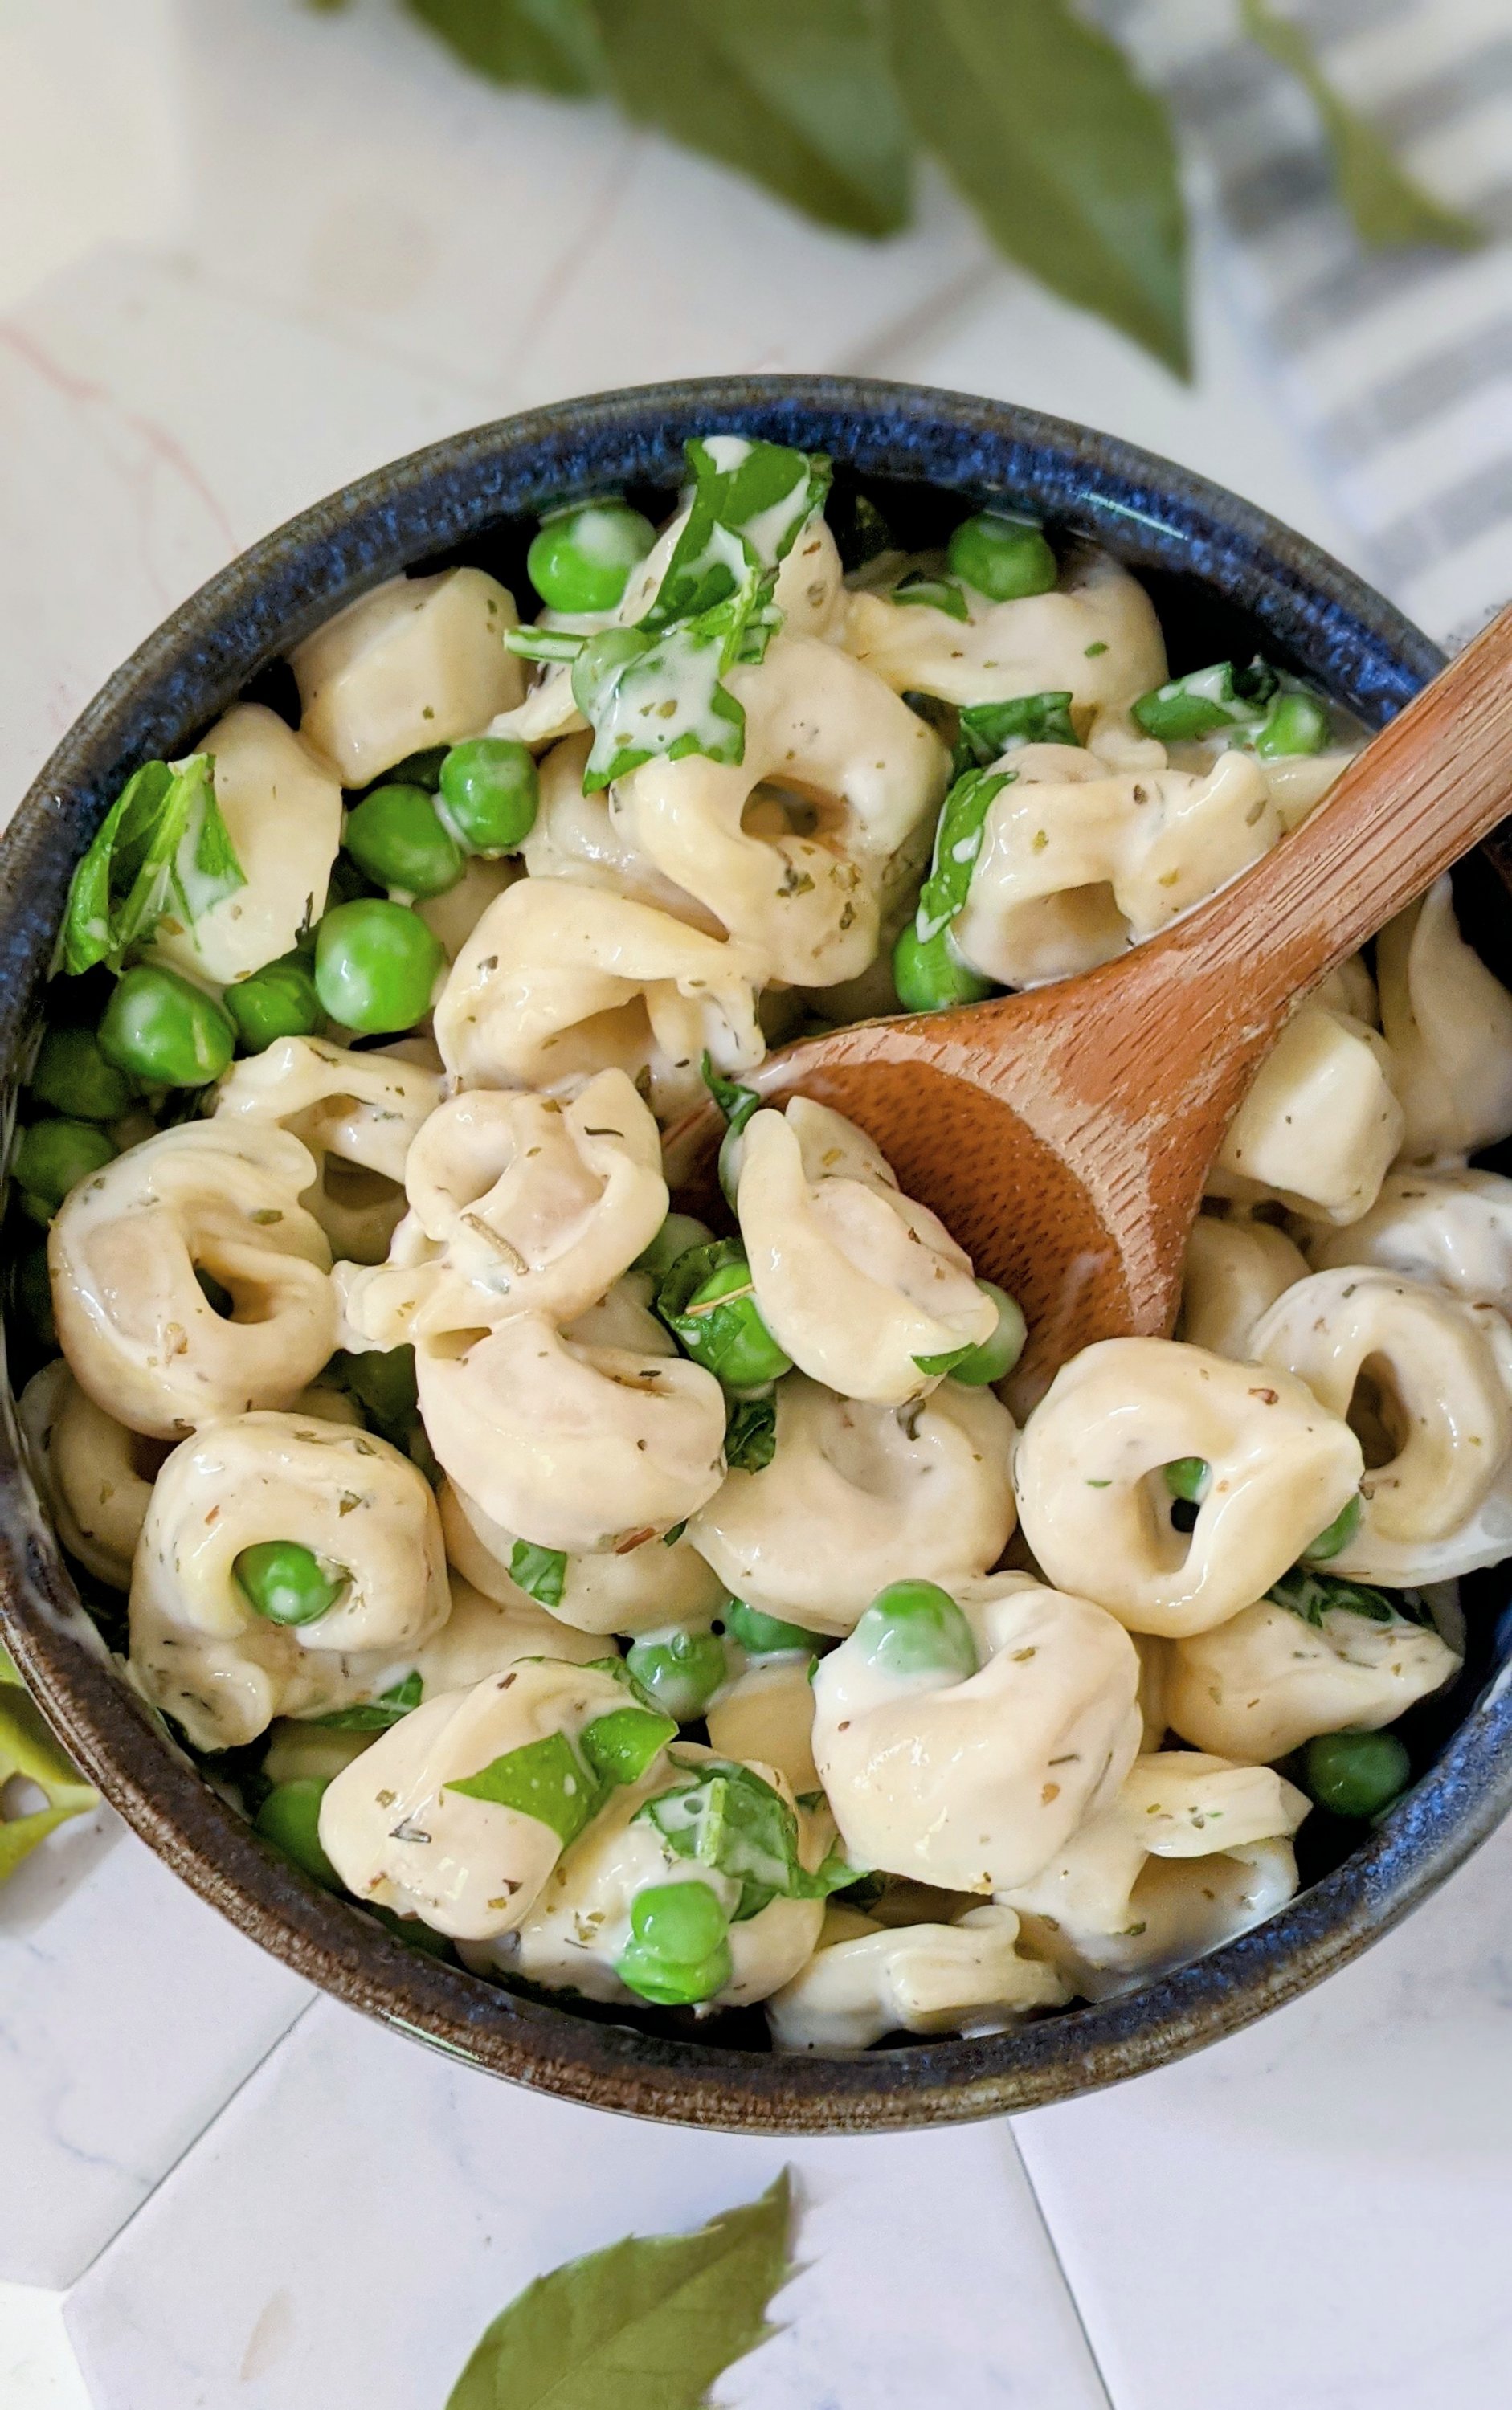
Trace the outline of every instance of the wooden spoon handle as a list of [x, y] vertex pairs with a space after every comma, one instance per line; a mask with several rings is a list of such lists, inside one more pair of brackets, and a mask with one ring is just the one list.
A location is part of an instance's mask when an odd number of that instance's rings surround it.
[[[1140, 1032], [1139, 1057], [1147, 1104], [1192, 1085], [1198, 1093], [1229, 1063], [1241, 1086], [1295, 1005], [1315, 985], [1512, 811], [1512, 611], [1511, 605], [1374, 740], [1305, 823], [1233, 884], [1156, 938], [1082, 982], [1075, 1044], [1080, 1053], [1104, 1025], [1133, 1023]], [[1140, 1071], [1122, 1045], [1125, 1077]], [[1209, 1076], [1192, 1082], [1199, 1065]]]

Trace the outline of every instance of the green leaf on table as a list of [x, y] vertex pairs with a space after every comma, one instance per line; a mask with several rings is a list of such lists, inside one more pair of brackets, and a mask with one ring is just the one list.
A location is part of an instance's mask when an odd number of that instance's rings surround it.
[[75, 976], [104, 961], [118, 970], [129, 949], [148, 942], [161, 919], [171, 912], [186, 928], [247, 882], [215, 799], [212, 757], [198, 753], [175, 766], [160, 761], [146, 763], [132, 777], [106, 818], [73, 874], [63, 930], [63, 968]]
[[1477, 248], [1486, 240], [1485, 230], [1473, 219], [1437, 200], [1399, 165], [1382, 137], [1343, 99], [1322, 72], [1313, 41], [1301, 26], [1271, 8], [1265, 0], [1242, 0], [1243, 28], [1272, 58], [1301, 81], [1316, 108], [1330, 149], [1339, 195], [1361, 240], [1375, 248], [1432, 243], [1461, 250]]
[[901, 227], [909, 215], [911, 140], [887, 61], [875, 10], [865, 0], [612, 0], [600, 15], [613, 85], [631, 115], [755, 180], [811, 216], [850, 231], [879, 237]]
[[1164, 104], [1136, 80], [1121, 51], [1062, 0], [888, 0], [894, 74], [918, 134], [984, 222], [995, 242], [1006, 254], [1071, 302], [1105, 316], [1184, 376], [1190, 371], [1185, 286], [1185, 221], [1174, 141]]
[[603, 90], [606, 80], [605, 62], [598, 24], [589, 0], [407, 0], [412, 12], [443, 36], [468, 64], [500, 83], [527, 86], [560, 96], [579, 96]]
[[445, 2410], [699, 2410], [717, 2376], [772, 2335], [767, 2305], [790, 2275], [791, 2185], [786, 2170], [758, 2201], [723, 2213], [690, 2235], [628, 2239], [574, 2261], [531, 2284], [488, 2327], [449, 2396]]
[[0, 1882], [4, 1881], [46, 1836], [63, 1822], [97, 1806], [97, 1793], [80, 1778], [54, 1738], [41, 1715], [11, 1668], [0, 1684], [0, 1792], [16, 1778], [35, 1786], [47, 1803], [34, 1811], [0, 1820]]

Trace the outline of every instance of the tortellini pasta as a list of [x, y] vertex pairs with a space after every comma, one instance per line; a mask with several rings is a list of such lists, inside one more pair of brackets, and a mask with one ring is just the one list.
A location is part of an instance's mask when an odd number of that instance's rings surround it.
[[342, 794], [339, 781], [276, 714], [260, 704], [239, 704], [215, 723], [197, 748], [212, 756], [215, 801], [243, 875], [243, 883], [184, 926], [170, 917], [157, 922], [151, 955], [200, 982], [229, 986], [291, 949], [320, 914], [342, 836]]
[[1297, 1868], [1290, 1839], [1308, 1810], [1303, 1793], [1264, 1766], [1235, 1765], [1217, 1756], [1181, 1751], [1138, 1758], [1113, 1804], [1087, 1822], [1033, 1880], [1004, 1892], [1004, 1903], [1017, 1911], [1025, 1945], [1054, 1967], [1076, 1992], [1093, 2000], [1112, 1996], [1241, 1935], [1275, 1911], [1296, 1891]]
[[876, 1926], [865, 1915], [845, 1907], [831, 1908], [814, 1956], [768, 2003], [768, 2019], [778, 2049], [836, 2053], [861, 2051], [891, 2032], [979, 2034], [1000, 2030], [1032, 2011], [1059, 2006], [1069, 1996], [1066, 1983], [1048, 1964], [1019, 1952], [1019, 1917], [1005, 1906], [988, 1904], [969, 1909], [952, 1924], [917, 1924], [896, 1931]]
[[759, 1762], [778, 1768], [796, 1797], [814, 1793], [821, 1787], [813, 1754], [814, 1692], [810, 1677], [811, 1659], [791, 1653], [749, 1665], [708, 1705], [705, 1720], [711, 1745], [721, 1757]]
[[690, 1537], [732, 1593], [770, 1615], [824, 1633], [845, 1633], [898, 1569], [952, 1586], [952, 1577], [983, 1574], [998, 1559], [1013, 1530], [1012, 1418], [991, 1392], [945, 1382], [928, 1397], [894, 1409], [845, 1400], [796, 1372], [778, 1383], [774, 1456], [763, 1470], [732, 1472], [690, 1524]]
[[825, 1107], [799, 1096], [782, 1111], [758, 1111], [741, 1132], [736, 1208], [762, 1319], [801, 1370], [846, 1397], [895, 1406], [926, 1391], [939, 1375], [936, 1360], [986, 1341], [996, 1327], [996, 1308], [973, 1281], [968, 1258], [932, 1212], [905, 1197], [880, 1151], [855, 1125]]
[[[531, 1908], [488, 1951], [486, 1962], [538, 1983], [572, 1989], [589, 1999], [626, 2003], [636, 1997], [616, 1970], [631, 1938], [631, 1909], [638, 1892], [687, 1879], [712, 1889], [729, 1917], [730, 1979], [718, 1992], [698, 2004], [699, 2013], [762, 2001], [787, 1982], [811, 1956], [824, 1916], [821, 1899], [775, 1896], [753, 1915], [734, 1918], [742, 1884], [709, 1863], [674, 1853], [656, 1824], [641, 1811], [690, 1769], [719, 1763], [714, 1753], [691, 1743], [678, 1743], [674, 1763], [662, 1763], [639, 1783], [618, 1792], [562, 1856]], [[806, 1862], [822, 1856], [825, 1820], [797, 1809], [800, 1847]], [[792, 1795], [775, 1767], [751, 1767], [792, 1808]]]
[[480, 570], [463, 567], [429, 576], [394, 578], [340, 612], [298, 647], [292, 658], [303, 706], [300, 733], [307, 742], [335, 763], [346, 787], [361, 788], [411, 753], [481, 733], [497, 715], [520, 701], [524, 675], [502, 641], [518, 617], [509, 592]]
[[746, 713], [744, 760], [732, 765], [694, 756], [649, 762], [616, 785], [610, 805], [613, 823], [673, 884], [695, 897], [730, 935], [749, 944], [775, 980], [817, 987], [863, 973], [878, 951], [882, 880], [889, 862], [944, 794], [948, 775], [945, 749], [924, 722], [858, 662], [817, 638], [779, 636], [760, 665], [732, 671], [728, 685]]
[[[271, 1125], [216, 1122], [166, 1129], [123, 1154], [70, 1194], [51, 1226], [49, 1253], [59, 1340], [75, 1379], [99, 1406], [133, 1430], [169, 1440], [230, 1412], [289, 1405], [328, 1360], [336, 1343], [336, 1309], [327, 1237], [300, 1200], [316, 1177], [313, 1159], [300, 1140]], [[197, 1276], [204, 1272], [229, 1294], [230, 1314], [217, 1313]]]
[[1028, 1882], [1114, 1794], [1141, 1748], [1140, 1663], [1129, 1636], [1112, 1617], [1084, 1598], [1066, 1596], [1024, 1575], [1008, 1574], [954, 1588], [978, 1642], [981, 1668], [962, 1680], [936, 1668], [901, 1672], [870, 1647], [865, 1624], [820, 1664], [815, 1676], [814, 1757], [851, 1862], [967, 1893], [991, 1894]]
[[1394, 1056], [1383, 1038], [1364, 1023], [1312, 1001], [1302, 1006], [1279, 1036], [1226, 1135], [1208, 1182], [1210, 1195], [1250, 1202], [1275, 1198], [1310, 1220], [1348, 1224], [1368, 1211], [1402, 1143], [1405, 1118], [1394, 1089]]
[[1512, 1328], [1494, 1307], [1466, 1305], [1440, 1288], [1369, 1266], [1317, 1272], [1284, 1294], [1254, 1330], [1255, 1357], [1280, 1379], [1294, 1373], [1332, 1415], [1351, 1416], [1366, 1448], [1359, 1527], [1330, 1559], [1331, 1571], [1402, 1587], [1447, 1579], [1500, 1561], [1512, 1550]]
[[61, 1357], [34, 1375], [18, 1402], [18, 1414], [35, 1476], [65, 1546], [100, 1580], [123, 1592], [129, 1588], [134, 1555], [165, 1452], [164, 1444], [132, 1430], [106, 1413], [77, 1383]]
[[[371, 1694], [391, 1662], [416, 1651], [444, 1622], [450, 1607], [440, 1519], [425, 1478], [409, 1459], [377, 1437], [302, 1413], [255, 1412], [208, 1424], [174, 1450], [157, 1477], [137, 1550], [130, 1596], [130, 1670], [146, 1697], [182, 1725], [196, 1747], [214, 1750], [255, 1739], [275, 1714], [320, 1713]], [[235, 1571], [241, 1552], [278, 1540], [309, 1549], [339, 1586], [334, 1602], [318, 1619], [293, 1624], [270, 1621], [255, 1611]]]
[[622, 1706], [626, 1693], [609, 1674], [593, 1667], [543, 1659], [522, 1661], [472, 1687], [431, 1697], [386, 1732], [329, 1786], [321, 1804], [319, 1838], [352, 1894], [462, 1941], [487, 1941], [508, 1932], [529, 1913], [561, 1854], [560, 1837], [550, 1823], [525, 1810], [457, 1789], [508, 1753], [557, 1734], [574, 1741], [588, 1725]]
[[1197, 1749], [1247, 1763], [1266, 1763], [1285, 1756], [1314, 1735], [1344, 1730], [1375, 1730], [1397, 1720], [1415, 1702], [1444, 1687], [1460, 1663], [1435, 1630], [1395, 1612], [1366, 1613], [1329, 1602], [1330, 1594], [1316, 1586], [1317, 1608], [1308, 1618], [1275, 1601], [1264, 1599], [1216, 1629], [1170, 1644], [1162, 1695], [1169, 1726]]
[[1121, 714], [1134, 698], [1164, 682], [1167, 663], [1159, 626], [1148, 597], [1136, 579], [1106, 555], [1088, 550], [1074, 559], [1063, 582], [1054, 591], [994, 604], [969, 594], [967, 618], [865, 593], [851, 598], [844, 637], [849, 649], [898, 692], [920, 691], [963, 706], [1047, 691], [1069, 690], [1077, 717]]
[[656, 1123], [624, 1072], [599, 1073], [570, 1101], [518, 1091], [469, 1090], [440, 1104], [410, 1144], [404, 1169], [410, 1219], [400, 1260], [347, 1281], [347, 1318], [373, 1343], [387, 1346], [423, 1336], [478, 1329], [526, 1312], [569, 1323], [598, 1301], [659, 1232], [668, 1202]]
[[[1177, 1637], [1217, 1625], [1253, 1602], [1335, 1520], [1356, 1492], [1364, 1467], [1360, 1445], [1339, 1410], [1330, 1411], [1301, 1380], [1279, 1366], [1262, 1323], [1254, 1342], [1260, 1365], [1240, 1365], [1182, 1343], [1139, 1338], [1111, 1340], [1089, 1346], [1062, 1368], [1023, 1430], [1014, 1465], [1019, 1511], [1026, 1541], [1050, 1579], [1065, 1590], [1095, 1598], [1132, 1630]], [[1189, 1533], [1173, 1526], [1163, 1468], [1184, 1459], [1200, 1460], [1211, 1476]]]
[[1447, 1169], [1432, 1171], [1395, 1171], [1388, 1176], [1371, 1211], [1343, 1231], [1320, 1233], [1309, 1241], [1308, 1254], [1313, 1270], [1321, 1270], [1370, 1264], [1445, 1288], [1466, 1303], [1493, 1305], [1512, 1315], [1512, 1180], [1486, 1170]]
[[493, 1522], [538, 1545], [572, 1554], [639, 1545], [694, 1515], [719, 1487], [724, 1471], [725, 1401], [713, 1375], [683, 1358], [574, 1342], [543, 1315], [527, 1313], [487, 1330], [417, 1341], [415, 1359], [420, 1409], [435, 1456], [461, 1491]]
[[1184, 1266], [1182, 1305], [1176, 1336], [1189, 1343], [1217, 1355], [1243, 1361], [1250, 1353], [1250, 1338], [1257, 1321], [1287, 1288], [1308, 1274], [1308, 1259], [1283, 1231], [1267, 1223], [1246, 1218], [1220, 1219], [1205, 1212], [1196, 1221], [1189, 1235]]
[[1282, 825], [1254, 759], [1245, 753], [1227, 752], [1204, 775], [1158, 768], [1112, 774], [1091, 755], [1059, 746], [1035, 747], [1001, 763], [1009, 779], [988, 806], [965, 907], [952, 928], [953, 940], [966, 962], [990, 979], [1016, 988], [1089, 969], [1159, 931], [1193, 904], [1238, 876], [1280, 840]]
[[356, 1052], [313, 1038], [285, 1037], [233, 1067], [217, 1092], [216, 1117], [272, 1124], [288, 1130], [308, 1147], [317, 1168], [317, 1181], [302, 1200], [319, 1222], [337, 1256], [365, 1262], [381, 1260], [404, 1206], [402, 1187], [409, 1147], [442, 1100], [440, 1073], [385, 1051]]
[[646, 905], [565, 880], [530, 878], [514, 885], [486, 912], [454, 965], [435, 1013], [436, 1038], [448, 1070], [461, 1085], [532, 1086], [553, 1094], [608, 1066], [648, 1080], [653, 1107], [662, 1118], [684, 1109], [704, 1092], [698, 1064], [706, 1050], [720, 1071], [734, 1073], [753, 1067], [765, 1053], [754, 996], [766, 973], [763, 958], [739, 941], [720, 942]]
[[[716, 1575], [685, 1536], [642, 1537], [632, 1548], [564, 1555], [558, 1571], [561, 1590], [548, 1610], [554, 1622], [594, 1635], [634, 1634], [667, 1625], [705, 1623], [718, 1612], [727, 1594]], [[521, 1543], [517, 1535], [491, 1521], [475, 1502], [446, 1482], [439, 1501], [449, 1560], [472, 1585], [510, 1609], [524, 1604], [526, 1595], [508, 1570]]]
[[1405, 1115], [1403, 1154], [1413, 1164], [1455, 1160], [1512, 1133], [1512, 999], [1460, 935], [1447, 874], [1382, 932], [1375, 947], [1382, 1025], [1391, 1049], [1395, 1083]]

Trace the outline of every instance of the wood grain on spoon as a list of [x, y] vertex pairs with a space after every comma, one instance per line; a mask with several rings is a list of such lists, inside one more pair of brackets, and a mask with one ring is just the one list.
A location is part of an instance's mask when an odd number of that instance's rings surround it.
[[[872, 1135], [908, 1192], [931, 1206], [971, 1256], [978, 1271], [1010, 1288], [1025, 1308], [1031, 1336], [1017, 1386], [1026, 1403], [1076, 1349], [1112, 1335], [1169, 1333], [1176, 1315], [1185, 1240], [1225, 1131], [1277, 1034], [1308, 991], [1512, 811], [1512, 606], [1356, 758], [1311, 818], [1236, 882], [1148, 942], [1087, 975], [945, 1012], [863, 1024], [781, 1049], [749, 1081], [772, 1099], [801, 1092], [841, 1111]], [[706, 1109], [670, 1134], [668, 1156], [680, 1185], [696, 1195], [723, 1126]]]

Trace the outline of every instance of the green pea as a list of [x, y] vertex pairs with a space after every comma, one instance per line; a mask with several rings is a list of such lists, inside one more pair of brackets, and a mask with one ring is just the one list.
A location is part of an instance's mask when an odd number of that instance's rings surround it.
[[29, 1217], [45, 1227], [71, 1189], [116, 1155], [118, 1148], [104, 1131], [92, 1123], [65, 1119], [38, 1122], [22, 1132], [13, 1152], [11, 1172]]
[[426, 898], [444, 893], [459, 880], [464, 867], [462, 853], [451, 832], [443, 825], [431, 796], [419, 786], [391, 783], [375, 788], [347, 815], [342, 841], [345, 850], [364, 873], [378, 885]]
[[382, 899], [362, 899], [341, 905], [324, 915], [317, 932], [314, 978], [320, 1003], [331, 1019], [363, 1034], [390, 1034], [413, 1027], [428, 1012], [445, 957], [440, 942], [420, 917], [408, 907]]
[[632, 570], [650, 550], [656, 535], [648, 521], [619, 500], [608, 500], [568, 507], [546, 517], [530, 548], [527, 566], [531, 583], [546, 607], [568, 615], [613, 610], [620, 602]]
[[1163, 1468], [1165, 1483], [1171, 1497], [1194, 1504], [1200, 1503], [1212, 1478], [1211, 1467], [1205, 1459], [1191, 1457], [1169, 1461]]
[[668, 1959], [685, 1961], [705, 1958], [725, 1938], [728, 1922], [723, 1907], [711, 1886], [702, 1880], [692, 1880], [648, 1886], [638, 1893], [631, 1904], [632, 1936]]
[[730, 1599], [721, 1615], [729, 1634], [753, 1657], [796, 1651], [817, 1654], [824, 1644], [811, 1631], [768, 1615], [737, 1599]]
[[224, 1001], [244, 1050], [258, 1054], [281, 1038], [313, 1035], [323, 1018], [313, 977], [306, 960], [296, 951], [267, 965], [247, 979], [226, 989]]
[[138, 965], [123, 973], [107, 1006], [98, 1030], [100, 1050], [109, 1062], [151, 1087], [197, 1088], [218, 1079], [229, 1066], [236, 1043], [235, 1026], [221, 1004], [177, 972], [164, 965]]
[[852, 1637], [859, 1649], [888, 1674], [904, 1677], [925, 1673], [963, 1681], [978, 1671], [978, 1652], [969, 1623], [952, 1597], [939, 1586], [925, 1580], [901, 1580], [889, 1585], [877, 1596], [860, 1619]]
[[255, 1613], [276, 1624], [298, 1626], [313, 1622], [327, 1613], [349, 1585], [350, 1575], [344, 1567], [331, 1565], [298, 1541], [271, 1540], [242, 1549], [233, 1561], [233, 1575]]
[[792, 1360], [768, 1330], [756, 1303], [749, 1263], [741, 1251], [734, 1251], [730, 1259], [713, 1268], [669, 1317], [683, 1347], [692, 1359], [713, 1372], [728, 1389], [757, 1389], [792, 1370]]
[[709, 1630], [673, 1628], [634, 1639], [626, 1657], [631, 1674], [662, 1710], [680, 1722], [693, 1722], [703, 1716], [710, 1701], [726, 1678], [727, 1669], [722, 1641]]
[[1317, 1804], [1340, 1817], [1364, 1820], [1380, 1812], [1405, 1790], [1411, 1777], [1411, 1762], [1404, 1745], [1389, 1732], [1344, 1731], [1313, 1738], [1307, 1744], [1302, 1756], [1302, 1784]]
[[1326, 1561], [1339, 1555], [1357, 1537], [1361, 1517], [1361, 1501], [1358, 1491], [1346, 1503], [1338, 1515], [1302, 1553], [1304, 1561], [1316, 1562]]
[[1015, 1367], [1022, 1354], [1026, 1335], [1025, 1318], [1013, 1297], [995, 1285], [980, 1278], [975, 1285], [996, 1305], [998, 1320], [996, 1329], [987, 1340], [975, 1346], [951, 1369], [951, 1377], [968, 1386], [987, 1386], [1003, 1379]]
[[[697, 1880], [647, 1887], [632, 1903], [632, 1938], [617, 1964], [617, 1972], [629, 1990], [658, 2005], [691, 2005], [714, 1996], [728, 1984], [734, 1972], [727, 1924], [721, 1904], [710, 1886]], [[680, 1891], [692, 1895], [686, 1902], [675, 1897]]]
[[43, 1038], [28, 1086], [33, 1096], [54, 1111], [80, 1120], [104, 1123], [118, 1119], [130, 1108], [133, 1093], [130, 1082], [102, 1053], [95, 1032], [79, 1027], [50, 1028]]
[[293, 1780], [275, 1786], [264, 1799], [254, 1818], [254, 1829], [327, 1890], [341, 1891], [344, 1886], [323, 1848], [319, 1837], [319, 1818], [322, 1800], [327, 1781], [312, 1778]]
[[516, 739], [479, 737], [451, 748], [443, 762], [437, 809], [453, 836], [467, 852], [491, 858], [516, 850], [533, 827], [538, 807], [539, 783], [535, 762], [528, 748]]
[[993, 993], [993, 984], [963, 964], [945, 929], [927, 940], [920, 938], [914, 922], [909, 922], [895, 943], [893, 963], [894, 982], [901, 1006], [909, 1012], [928, 1012], [985, 998]]
[[674, 1212], [668, 1213], [657, 1235], [631, 1269], [649, 1273], [659, 1284], [680, 1256], [694, 1248], [710, 1244], [715, 1235], [707, 1226], [692, 1216]]
[[1049, 592], [1056, 586], [1058, 572], [1054, 555], [1040, 528], [1021, 519], [986, 510], [964, 521], [952, 533], [948, 548], [948, 564], [952, 573], [993, 601], [999, 602]]
[[585, 717], [593, 721], [606, 694], [612, 690], [622, 672], [650, 647], [652, 640], [637, 629], [609, 628], [589, 638], [573, 666], [570, 682], [574, 702]]
[[1264, 724], [1253, 740], [1253, 750], [1262, 758], [1272, 759], [1317, 753], [1327, 744], [1330, 731], [1327, 705], [1310, 694], [1288, 691], [1278, 696], [1271, 707]]

